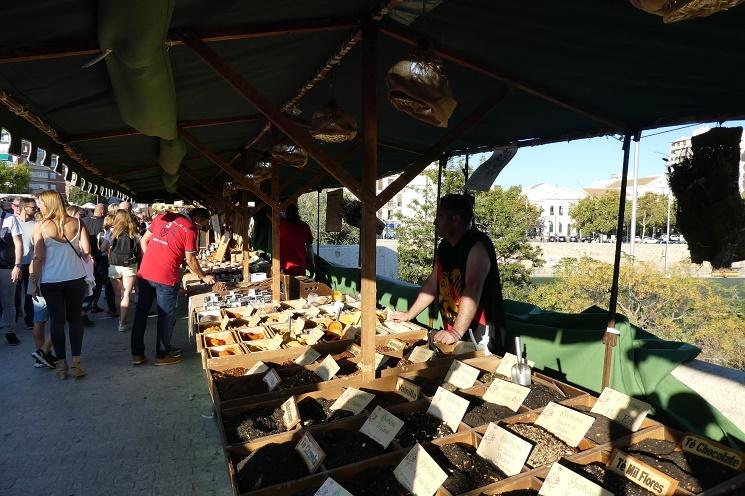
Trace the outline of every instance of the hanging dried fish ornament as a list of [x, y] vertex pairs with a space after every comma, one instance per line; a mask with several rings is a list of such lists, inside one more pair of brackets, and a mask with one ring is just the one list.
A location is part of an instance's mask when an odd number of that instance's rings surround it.
[[272, 158], [278, 163], [284, 165], [298, 168], [302, 168], [306, 165], [308, 158], [307, 152], [292, 142], [279, 142], [272, 147], [271, 154]]
[[352, 140], [357, 136], [357, 123], [354, 117], [337, 105], [337, 103], [332, 99], [328, 104], [313, 114], [311, 122], [310, 131], [311, 136], [320, 141], [330, 143], [340, 143]]
[[424, 122], [440, 127], [447, 127], [448, 122], [457, 104], [453, 96], [449, 81], [443, 71], [442, 61], [435, 56], [430, 50], [419, 50], [414, 51], [406, 58], [393, 65], [389, 70], [386, 76], [389, 100], [396, 109]]

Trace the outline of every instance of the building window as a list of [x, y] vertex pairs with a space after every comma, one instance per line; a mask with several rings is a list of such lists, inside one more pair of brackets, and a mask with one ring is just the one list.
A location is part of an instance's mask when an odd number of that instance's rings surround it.
[[377, 188], [378, 190], [382, 190], [383, 188], [383, 181], [382, 179], [378, 179], [377, 182]]
[[386, 207], [389, 209], [393, 209], [396, 208], [396, 200], [394, 199], [387, 201]]
[[563, 230], [562, 232], [562, 224], [560, 221], [558, 224], [558, 234], [562, 234]]
[[563, 206], [559, 206], [559, 215], [563, 215]]
[[402, 195], [400, 194], [398, 194], [396, 198], [397, 204], [397, 205], [399, 208], [402, 207]]
[[554, 213], [554, 206], [550, 206], [549, 209], [549, 215], [553, 215]]
[[554, 230], [554, 227], [553, 222], [549, 222], [549, 234], [553, 234]]

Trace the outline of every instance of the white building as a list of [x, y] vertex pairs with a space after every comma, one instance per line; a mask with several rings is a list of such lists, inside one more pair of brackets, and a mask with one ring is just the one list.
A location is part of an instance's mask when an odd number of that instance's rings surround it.
[[546, 238], [550, 236], [569, 236], [577, 234], [577, 230], [573, 227], [573, 223], [568, 211], [572, 205], [588, 194], [581, 190], [575, 190], [546, 183], [540, 183], [526, 188], [524, 192], [530, 202], [541, 209], [541, 218], [539, 230], [537, 234], [540, 238]]
[[[415, 200], [420, 200], [425, 192], [430, 191], [434, 194], [436, 194], [437, 183], [430, 180], [428, 176], [424, 174], [419, 174], [380, 209], [377, 212], [377, 216], [386, 223], [386, 233], [391, 233], [393, 228], [401, 223], [400, 219], [406, 217], [411, 217], [415, 214], [413, 206]], [[381, 193], [384, 190], [400, 176], [398, 175], [394, 175], [379, 179], [376, 182], [376, 195]], [[428, 169], [436, 166], [431, 164]]]

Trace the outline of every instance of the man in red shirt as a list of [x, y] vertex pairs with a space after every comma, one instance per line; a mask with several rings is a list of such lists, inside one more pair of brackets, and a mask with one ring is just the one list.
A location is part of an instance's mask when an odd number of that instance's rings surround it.
[[294, 276], [300, 275], [305, 276], [306, 268], [314, 269], [314, 259], [312, 247], [313, 241], [312, 233], [310, 227], [300, 218], [298, 208], [295, 203], [286, 208], [284, 217], [280, 221], [280, 264], [282, 272]]
[[148, 315], [154, 299], [157, 300], [158, 315], [155, 365], [168, 365], [180, 362], [182, 357], [169, 353], [172, 332], [176, 317], [181, 272], [180, 267], [185, 257], [188, 268], [207, 284], [215, 284], [213, 275], [207, 275], [201, 270], [196, 256], [198, 231], [208, 229], [210, 214], [206, 209], [196, 208], [188, 214], [166, 213], [155, 218], [140, 241], [143, 256], [137, 275], [138, 301], [131, 335], [132, 365], [139, 365], [146, 362], [144, 338]]

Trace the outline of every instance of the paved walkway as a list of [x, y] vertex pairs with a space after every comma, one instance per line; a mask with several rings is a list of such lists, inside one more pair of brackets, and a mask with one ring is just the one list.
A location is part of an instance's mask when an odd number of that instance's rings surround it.
[[[35, 369], [30, 354], [34, 349], [30, 331], [20, 330], [21, 346], [13, 347], [0, 340], [0, 413], [0, 496], [52, 496], [183, 495], [222, 496], [231, 494], [215, 418], [208, 418], [212, 407], [199, 359], [187, 337], [186, 318], [179, 318], [172, 343], [184, 350], [184, 361], [176, 366], [156, 367], [148, 364], [133, 368], [130, 362], [129, 333], [118, 333], [114, 327], [115, 320], [100, 313], [91, 315], [97, 325], [87, 329], [83, 345], [82, 362], [88, 374], [83, 380], [58, 380], [51, 369]], [[150, 359], [155, 339], [155, 318], [151, 316], [146, 338]]]

